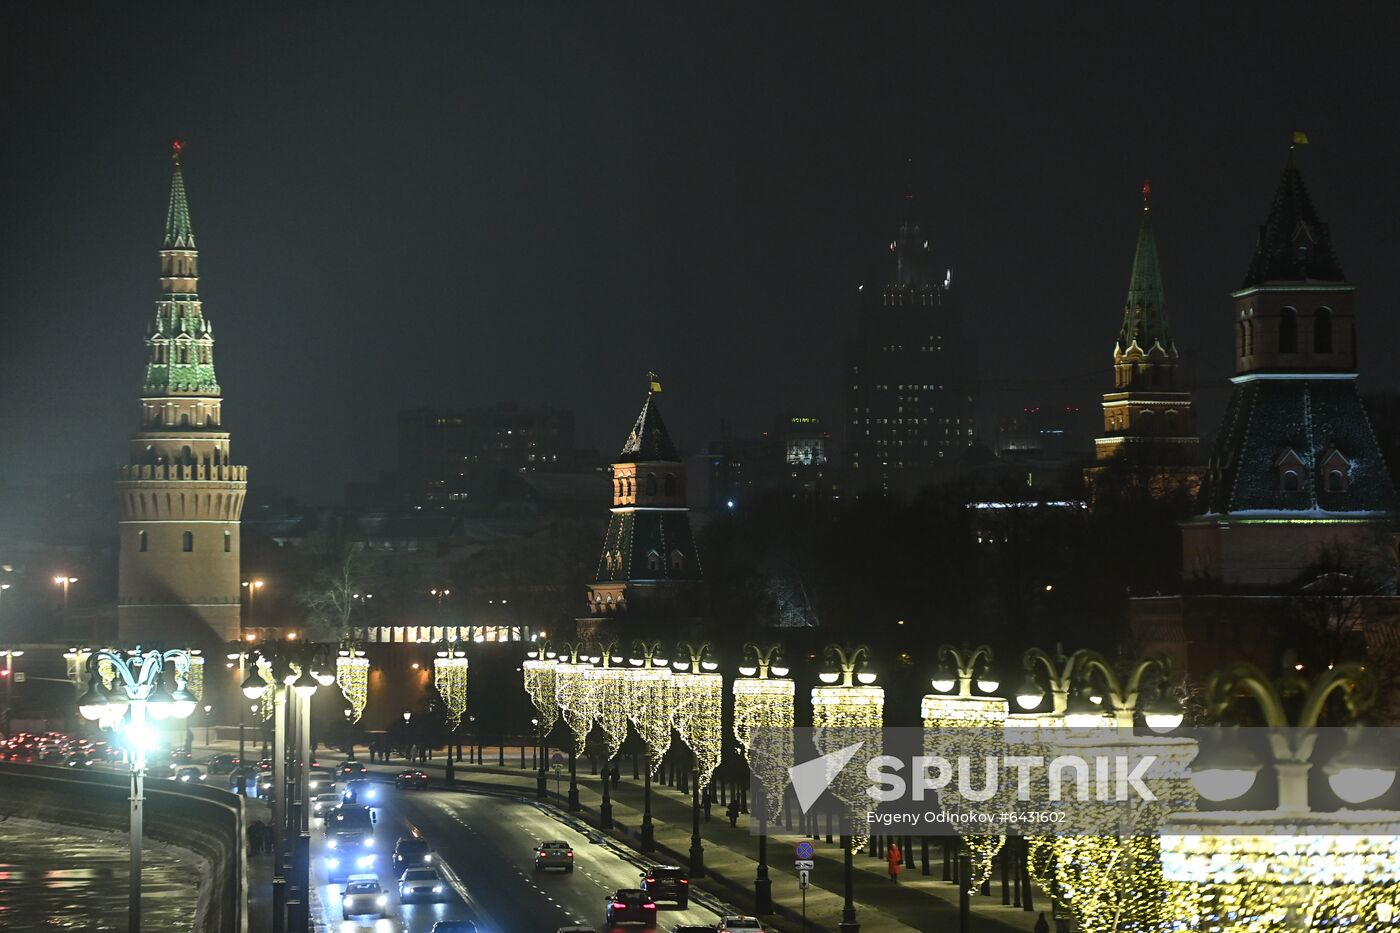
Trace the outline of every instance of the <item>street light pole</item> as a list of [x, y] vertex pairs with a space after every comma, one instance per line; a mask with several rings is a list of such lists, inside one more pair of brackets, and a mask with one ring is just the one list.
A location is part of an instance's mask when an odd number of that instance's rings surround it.
[[11, 719], [12, 703], [12, 684], [15, 674], [13, 667], [13, 659], [24, 654], [23, 650], [6, 649], [5, 654], [6, 665], [4, 670], [5, 690], [5, 704], [3, 720], [4, 731], [7, 738], [11, 735], [9, 724]]
[[841, 842], [844, 863], [843, 867], [844, 879], [844, 901], [841, 921], [838, 927], [840, 933], [859, 933], [859, 924], [857, 920], [853, 896], [853, 880], [852, 837], [848, 835], [841, 835]]
[[286, 756], [286, 704], [285, 687], [276, 677], [272, 685], [274, 734], [273, 743], [273, 825], [274, 829], [273, 864], [274, 880], [273, 933], [284, 933], [286, 926], [286, 880], [284, 868], [286, 815], [285, 802]]

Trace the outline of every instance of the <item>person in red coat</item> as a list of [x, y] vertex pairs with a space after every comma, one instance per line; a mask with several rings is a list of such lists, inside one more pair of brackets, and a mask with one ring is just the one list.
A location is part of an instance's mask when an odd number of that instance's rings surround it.
[[886, 855], [888, 867], [889, 875], [892, 882], [897, 882], [902, 866], [902, 854], [900, 849], [896, 842], [891, 841], [888, 846]]

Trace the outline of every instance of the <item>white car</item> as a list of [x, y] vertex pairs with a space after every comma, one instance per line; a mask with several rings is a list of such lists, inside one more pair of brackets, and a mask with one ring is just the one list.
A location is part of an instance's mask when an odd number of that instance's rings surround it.
[[387, 917], [387, 897], [380, 885], [377, 876], [368, 874], [355, 874], [348, 877], [342, 898], [342, 914], [344, 918], [370, 914], [381, 917]]
[[339, 792], [331, 791], [332, 792], [318, 793], [312, 798], [313, 814], [319, 817], [323, 817], [326, 812], [340, 806], [341, 802], [341, 798]]
[[398, 885], [400, 901], [405, 903], [420, 899], [435, 901], [445, 900], [446, 884], [434, 868], [409, 868], [402, 873]]
[[764, 928], [758, 918], [747, 916], [725, 916], [715, 928], [718, 933], [764, 933]]

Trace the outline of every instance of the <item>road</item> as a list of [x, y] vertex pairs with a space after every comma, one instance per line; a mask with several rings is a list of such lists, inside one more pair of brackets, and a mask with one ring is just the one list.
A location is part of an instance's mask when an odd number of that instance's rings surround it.
[[[473, 918], [489, 933], [554, 933], [561, 925], [580, 924], [602, 930], [606, 897], [621, 887], [636, 887], [640, 870], [607, 845], [593, 843], [548, 814], [520, 799], [434, 790], [402, 792], [382, 784], [375, 830], [376, 848], [381, 854], [380, 879], [389, 891], [389, 920], [373, 921], [369, 917], [344, 922], [340, 915], [340, 886], [327, 884], [323, 867], [323, 841], [318, 824], [312, 831], [313, 868], [326, 928], [343, 933], [366, 929], [426, 933], [437, 919]], [[386, 862], [397, 837], [412, 827], [425, 837], [458, 882], [458, 896], [443, 904], [399, 905]], [[533, 846], [546, 838], [564, 840], [575, 847], [575, 872], [534, 873]], [[657, 929], [668, 930], [680, 923], [714, 925], [719, 918], [713, 913], [696, 905], [685, 911], [661, 908]]]

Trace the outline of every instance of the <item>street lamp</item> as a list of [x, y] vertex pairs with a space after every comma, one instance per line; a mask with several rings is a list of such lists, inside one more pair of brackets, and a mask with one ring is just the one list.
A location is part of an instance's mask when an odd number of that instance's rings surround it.
[[206, 747], [211, 746], [210, 733], [210, 715], [212, 711], [212, 705], [206, 704], [203, 707], [204, 716], [206, 725]]
[[6, 737], [9, 738], [9, 723], [11, 718], [12, 700], [12, 684], [14, 677], [14, 658], [20, 657], [24, 654], [23, 650], [8, 649], [4, 650], [5, 660], [5, 666], [3, 672], [3, 677], [5, 684], [5, 707], [3, 721]]
[[653, 852], [655, 847], [651, 794], [653, 776], [670, 746], [676, 708], [676, 690], [671, 671], [662, 655], [661, 641], [634, 641], [635, 655], [628, 660], [636, 669], [625, 672], [629, 689], [628, 706], [629, 717], [646, 748], [648, 761], [644, 776], [644, 808], [640, 833], [641, 852]]
[[703, 845], [700, 834], [700, 800], [721, 760], [723, 677], [716, 672], [719, 663], [713, 658], [712, 645], [707, 642], [696, 645], [682, 641], [678, 647], [680, 656], [689, 660], [678, 660], [673, 664], [679, 672], [674, 679], [676, 694], [676, 729], [682, 740], [692, 753], [694, 782], [692, 788], [692, 830], [690, 856], [692, 877], [703, 878], [705, 874]]
[[[62, 589], [62, 618], [65, 631], [67, 630], [68, 621], [69, 594], [71, 585], [78, 582], [78, 578], [67, 574], [58, 574], [53, 579], [54, 584]], [[94, 642], [96, 638], [95, 629], [96, 623], [94, 619]]]
[[548, 641], [544, 640], [527, 652], [527, 657], [521, 667], [524, 686], [534, 708], [538, 712], [536, 734], [539, 751], [539, 764], [536, 782], [536, 799], [544, 799], [547, 794], [547, 743], [546, 739], [560, 716], [557, 692], [558, 661]]
[[251, 628], [254, 624], [254, 608], [255, 598], [258, 593], [265, 585], [265, 580], [258, 578], [251, 579], [242, 581], [241, 586], [247, 590], [248, 598], [247, 626]]
[[[755, 810], [759, 821], [757, 870], [755, 880], [755, 907], [759, 914], [772, 913], [772, 899], [767, 857], [767, 824], [780, 811], [789, 781], [789, 762], [793, 761], [793, 728], [795, 720], [795, 684], [785, 677], [789, 670], [779, 664], [780, 645], [760, 646], [750, 643], [743, 648], [754, 655], [754, 662], [745, 661], [738, 669], [742, 677], [734, 679], [732, 687], [734, 705], [733, 730], [740, 751], [762, 791], [755, 794]], [[762, 729], [761, 740], [755, 749], [756, 730]]]
[[577, 756], [585, 752], [587, 735], [591, 730], [597, 713], [597, 699], [584, 680], [590, 646], [586, 641], [563, 644], [564, 653], [559, 656], [555, 669], [555, 695], [560, 714], [575, 738], [569, 748], [570, 785], [568, 800], [568, 810], [575, 813], [581, 808], [577, 780]]
[[[88, 689], [78, 700], [80, 716], [119, 733], [127, 747], [130, 764], [130, 866], [128, 925], [129, 933], [139, 933], [141, 926], [141, 880], [144, 779], [147, 752], [157, 746], [157, 738], [145, 719], [187, 718], [194, 709], [194, 702], [182, 685], [189, 672], [189, 656], [181, 650], [133, 652], [130, 656], [110, 649], [103, 649], [90, 655]], [[116, 676], [113, 691], [104, 687], [98, 671], [98, 660], [108, 661]], [[167, 664], [173, 662], [177, 672], [177, 690], [171, 691], [164, 686], [163, 672]]]

